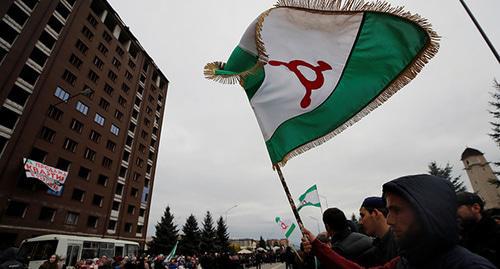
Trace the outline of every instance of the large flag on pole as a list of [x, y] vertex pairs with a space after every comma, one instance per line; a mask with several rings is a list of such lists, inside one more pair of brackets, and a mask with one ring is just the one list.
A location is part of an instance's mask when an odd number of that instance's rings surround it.
[[363, 117], [384, 102], [401, 88], [413, 79], [438, 49], [437, 36], [425, 19], [380, 1], [368, 3], [358, 0], [327, 0], [323, 1], [305, 0], [279, 0], [275, 7], [264, 12], [248, 27], [239, 44], [234, 50], [227, 63], [217, 62], [206, 64], [204, 72], [207, 78], [226, 83], [240, 83], [244, 88], [260, 127], [273, 165], [283, 166], [289, 159], [326, 141]]
[[296, 208], [299, 212], [303, 207], [310, 206], [321, 208], [321, 205], [316, 185], [311, 186], [306, 192], [299, 197], [299, 206]]
[[175, 255], [178, 243], [178, 241], [176, 241], [176, 243], [169, 254], [168, 255], [165, 259], [165, 261], [170, 261]]

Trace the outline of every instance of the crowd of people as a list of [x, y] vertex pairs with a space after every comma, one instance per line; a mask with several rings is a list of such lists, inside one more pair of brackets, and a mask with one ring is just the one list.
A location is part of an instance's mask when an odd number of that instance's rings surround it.
[[498, 268], [500, 264], [500, 231], [498, 209], [484, 210], [485, 203], [477, 194], [466, 192], [456, 194], [450, 182], [444, 179], [429, 175], [414, 175], [399, 178], [384, 184], [382, 188], [382, 197], [368, 197], [362, 203], [360, 209], [360, 233], [350, 224], [341, 210], [337, 208], [331, 208], [324, 211], [323, 220], [327, 233], [315, 235], [305, 228], [302, 229], [303, 235], [300, 254], [303, 258], [301, 262], [296, 263], [290, 268], [385, 268], [389, 269], [416, 268]]

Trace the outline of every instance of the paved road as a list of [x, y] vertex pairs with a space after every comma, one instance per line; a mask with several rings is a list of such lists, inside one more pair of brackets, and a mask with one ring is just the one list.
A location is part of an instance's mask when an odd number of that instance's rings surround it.
[[[261, 267], [261, 269], [285, 269], [285, 264], [283, 263], [274, 263], [272, 264], [263, 264]], [[247, 267], [247, 269], [255, 269], [256, 267], [254, 266], [252, 267]]]

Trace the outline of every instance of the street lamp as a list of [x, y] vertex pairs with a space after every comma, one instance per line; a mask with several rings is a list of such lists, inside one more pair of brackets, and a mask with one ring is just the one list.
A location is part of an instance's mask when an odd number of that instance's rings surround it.
[[320, 227], [319, 220], [317, 218], [310, 216], [309, 215], [310, 218], [316, 221], [317, 225], [318, 235], [320, 232]]

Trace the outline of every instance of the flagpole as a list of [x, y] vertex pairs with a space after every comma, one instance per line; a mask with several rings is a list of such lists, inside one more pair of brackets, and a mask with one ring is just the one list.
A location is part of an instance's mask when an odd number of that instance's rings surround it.
[[465, 0], [460, 0], [460, 2], [473, 22], [485, 41], [494, 55], [498, 63], [500, 63], [500, 57], [498, 53], [493, 45], [474, 16], [464, 1]]
[[288, 199], [290, 205], [293, 213], [300, 229], [301, 229], [301, 233], [304, 227], [303, 223], [301, 219], [292, 197], [288, 188], [285, 180], [281, 170], [279, 166], [277, 164], [275, 167], [279, 176], [281, 182], [284, 190]]

